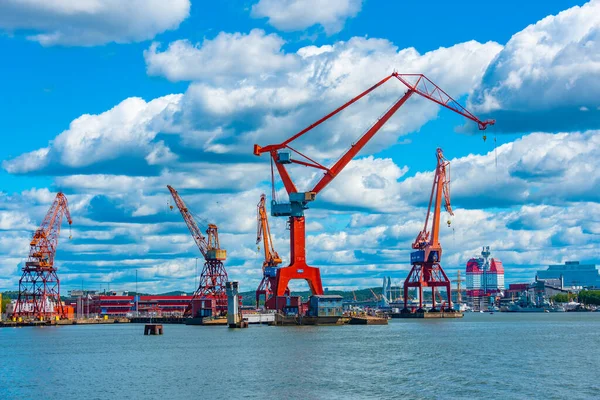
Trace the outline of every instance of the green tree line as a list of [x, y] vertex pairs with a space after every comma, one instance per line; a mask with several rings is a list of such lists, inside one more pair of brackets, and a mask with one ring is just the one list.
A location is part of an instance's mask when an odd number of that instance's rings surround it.
[[552, 300], [557, 303], [566, 303], [575, 300], [586, 305], [600, 305], [600, 290], [581, 290], [578, 294], [570, 293], [560, 293], [552, 296]]
[[560, 293], [551, 297], [552, 300], [556, 303], [567, 303], [576, 298], [576, 295], [572, 293]]
[[5, 313], [6, 311], [6, 306], [11, 302], [11, 298], [4, 294], [2, 294], [1, 311], [1, 313]]
[[578, 297], [579, 302], [584, 304], [587, 305], [600, 305], [600, 290], [584, 290], [579, 292]]

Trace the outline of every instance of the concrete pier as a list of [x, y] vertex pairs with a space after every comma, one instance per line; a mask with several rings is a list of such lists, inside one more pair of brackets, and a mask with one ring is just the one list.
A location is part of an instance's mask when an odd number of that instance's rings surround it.
[[461, 318], [465, 315], [463, 313], [455, 311], [450, 311], [446, 312], [442, 311], [418, 311], [414, 312], [403, 312], [390, 314], [392, 318], [420, 318], [424, 319], [435, 318]]
[[248, 321], [244, 320], [242, 317], [241, 311], [239, 307], [239, 285], [237, 281], [230, 282], [226, 282], [227, 304], [228, 309], [227, 312], [227, 323], [229, 328], [248, 328]]
[[387, 318], [371, 316], [353, 316], [348, 323], [351, 325], [388, 325], [388, 320]]
[[163, 325], [159, 324], [146, 324], [145, 327], [144, 331], [144, 335], [162, 335], [163, 333]]

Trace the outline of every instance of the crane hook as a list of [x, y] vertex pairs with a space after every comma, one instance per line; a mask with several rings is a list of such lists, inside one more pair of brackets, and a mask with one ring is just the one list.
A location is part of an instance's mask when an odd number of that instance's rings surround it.
[[484, 133], [483, 136], [483, 141], [486, 142], [487, 137]]

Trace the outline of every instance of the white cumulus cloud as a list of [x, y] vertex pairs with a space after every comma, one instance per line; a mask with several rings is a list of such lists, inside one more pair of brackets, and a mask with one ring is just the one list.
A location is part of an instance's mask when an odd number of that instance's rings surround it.
[[167, 49], [161, 52], [159, 43], [154, 43], [144, 53], [148, 74], [164, 76], [171, 81], [190, 80], [215, 81], [221, 81], [229, 79], [240, 79], [272, 74], [282, 70], [287, 70], [294, 67], [296, 63], [295, 57], [282, 51], [284, 40], [276, 34], [267, 34], [259, 29], [254, 29], [248, 34], [220, 32], [214, 39], [205, 39], [202, 43], [194, 44], [187, 40], [180, 40], [170, 43]]
[[158, 0], [79, 0], [75, 1], [65, 0], [5, 0], [0, 3], [0, 28], [10, 32], [19, 31], [36, 32], [28, 36], [28, 39], [38, 42], [45, 46], [59, 45], [76, 46], [89, 46], [106, 44], [110, 42], [125, 43], [148, 40], [167, 30], [176, 29], [182, 21], [188, 18], [191, 4], [189, 0], [172, 0], [168, 1]]
[[[473, 209], [506, 208], [528, 204], [549, 204], [559, 206], [574, 202], [600, 202], [600, 179], [595, 172], [600, 169], [600, 164], [593, 155], [600, 146], [600, 131], [593, 130], [579, 133], [534, 133], [502, 145], [486, 154], [474, 155], [452, 158], [450, 152], [444, 155], [451, 160], [451, 199], [459, 207]], [[433, 170], [418, 172], [413, 176], [403, 179], [409, 167], [397, 165], [392, 159], [382, 159], [369, 156], [351, 161], [346, 168], [321, 195], [320, 199], [341, 207], [383, 213], [399, 213], [427, 203], [432, 184]], [[385, 222], [379, 216], [359, 217], [352, 221], [352, 226], [368, 226]], [[431, 152], [431, 167], [435, 166], [435, 155]], [[322, 175], [317, 173], [312, 176], [313, 181]]]
[[137, 154], [147, 158], [149, 165], [171, 160], [175, 157], [161, 141], [154, 146], [149, 145], [158, 133], [170, 129], [173, 115], [179, 110], [180, 95], [169, 95], [147, 102], [140, 98], [128, 98], [106, 112], [96, 115], [83, 115], [71, 122], [69, 128], [57, 136], [48, 147], [20, 155], [14, 159], [3, 162], [3, 166], [9, 173], [27, 173], [55, 165], [73, 168], [81, 168], [100, 162], [113, 160], [123, 156], [133, 156]]
[[346, 20], [354, 17], [360, 12], [362, 5], [362, 0], [330, 0], [326, 1], [316, 0], [260, 0], [257, 4], [253, 5], [251, 13], [252, 17], [257, 18], [268, 18], [268, 23], [278, 29], [284, 31], [298, 31], [316, 25], [321, 25], [328, 35], [337, 33], [343, 29]]
[[[281, 141], [283, 131], [291, 134], [353, 97], [396, 69], [403, 72], [424, 72], [455, 98], [470, 92], [480, 78], [487, 64], [500, 51], [501, 46], [493, 42], [482, 44], [472, 41], [420, 54], [414, 48], [400, 49], [386, 39], [353, 38], [346, 42], [337, 42], [321, 51], [311, 47], [289, 54], [279, 51], [279, 43], [273, 56], [281, 61], [280, 68], [265, 76], [258, 74], [259, 66], [242, 69], [236, 79], [220, 84], [212, 78], [202, 79], [203, 73], [190, 59], [174, 57], [168, 64], [175, 70], [187, 70], [190, 78], [197, 76], [184, 94], [167, 95], [147, 102], [140, 98], [128, 98], [109, 110], [97, 115], [83, 115], [71, 122], [69, 128], [57, 136], [48, 146], [3, 162], [3, 167], [10, 173], [30, 173], [42, 171], [60, 171], [96, 173], [98, 166], [118, 174], [126, 173], [127, 168], [159, 167], [172, 163], [192, 148], [212, 157], [224, 154], [241, 154], [250, 156], [253, 143], [266, 144]], [[316, 131], [297, 143], [300, 147], [321, 160], [337, 157], [395, 101], [403, 94], [406, 88], [394, 79], [322, 128], [327, 131]], [[435, 118], [441, 107], [415, 96], [398, 112], [364, 150], [367, 154], [397, 142], [400, 136], [417, 130], [427, 122]], [[228, 51], [215, 50], [215, 41], [264, 40], [278, 43], [279, 38], [269, 36], [260, 31], [254, 31], [246, 36], [236, 34], [216, 39], [193, 50], [205, 55], [215, 71], [220, 65], [225, 75], [232, 74], [235, 56], [243, 64], [244, 53], [231, 56]], [[157, 139], [158, 134], [170, 134], [171, 139]], [[116, 162], [122, 157], [130, 158], [126, 165]], [[196, 161], [202, 154], [197, 152], [192, 156]], [[231, 57], [222, 62], [221, 57]]]
[[[489, 113], [498, 119], [497, 129], [523, 132], [535, 130], [555, 131], [566, 130], [577, 130], [600, 127], [599, 100], [597, 94], [600, 90], [600, 0], [593, 0], [581, 7], [577, 6], [561, 12], [555, 16], [548, 16], [514, 35], [488, 68], [479, 87], [470, 98], [469, 102], [475, 112]], [[580, 110], [591, 110], [584, 114]]]
[[[600, 178], [596, 172], [600, 167], [600, 163], [593, 154], [600, 145], [600, 130], [591, 130], [584, 132], [550, 134], [552, 133], [534, 133], [500, 146], [494, 151], [481, 155], [470, 155], [453, 159], [449, 153], [444, 154], [451, 160], [452, 181], [451, 186], [452, 198], [463, 207], [476, 208], [510, 207], [515, 205], [532, 204], [547, 204], [562, 205], [571, 202], [600, 201]], [[431, 184], [432, 172], [420, 172], [400, 183], [398, 190], [402, 192], [405, 199], [415, 204]]]

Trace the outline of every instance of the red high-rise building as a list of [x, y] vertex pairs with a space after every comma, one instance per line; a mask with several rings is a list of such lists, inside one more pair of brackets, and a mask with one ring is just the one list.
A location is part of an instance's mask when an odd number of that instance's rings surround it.
[[501, 261], [494, 258], [489, 258], [490, 254], [489, 246], [484, 246], [480, 257], [471, 258], [467, 263], [466, 270], [466, 292], [469, 304], [476, 309], [481, 308], [482, 301], [489, 304], [489, 298], [498, 296], [502, 294], [505, 288], [504, 279], [504, 269]]

